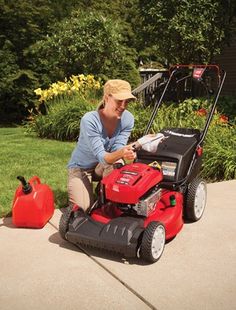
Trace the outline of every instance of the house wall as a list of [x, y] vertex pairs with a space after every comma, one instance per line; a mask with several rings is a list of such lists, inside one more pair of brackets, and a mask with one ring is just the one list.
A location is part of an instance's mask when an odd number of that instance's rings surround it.
[[215, 63], [220, 65], [221, 68], [226, 71], [226, 78], [222, 91], [222, 95], [231, 95], [236, 96], [236, 35], [229, 46], [226, 46], [221, 54], [222, 55], [217, 56], [215, 60]]

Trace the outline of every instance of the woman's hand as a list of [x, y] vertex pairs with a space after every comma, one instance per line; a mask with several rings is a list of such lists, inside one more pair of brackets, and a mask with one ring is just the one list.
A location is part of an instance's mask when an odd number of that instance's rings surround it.
[[136, 157], [136, 152], [135, 152], [132, 144], [128, 145], [124, 147], [123, 148], [123, 156], [122, 156], [124, 160], [134, 160]]
[[106, 163], [111, 164], [115, 163], [118, 160], [123, 158], [126, 161], [133, 161], [136, 157], [136, 152], [134, 151], [133, 144], [129, 144], [131, 145], [127, 145], [111, 153], [106, 153], [104, 157]]

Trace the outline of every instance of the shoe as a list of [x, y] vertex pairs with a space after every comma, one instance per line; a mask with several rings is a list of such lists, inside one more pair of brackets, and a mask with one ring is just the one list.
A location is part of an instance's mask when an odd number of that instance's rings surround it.
[[72, 209], [72, 212], [74, 216], [74, 218], [78, 217], [82, 217], [85, 216], [85, 212], [82, 208], [75, 204]]

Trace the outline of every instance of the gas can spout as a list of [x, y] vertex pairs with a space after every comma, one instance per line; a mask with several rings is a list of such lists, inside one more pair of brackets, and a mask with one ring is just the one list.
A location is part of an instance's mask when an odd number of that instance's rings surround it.
[[32, 192], [32, 185], [31, 187], [30, 183], [26, 182], [25, 178], [22, 176], [17, 176], [17, 178], [22, 184], [22, 190], [24, 194], [28, 194]]

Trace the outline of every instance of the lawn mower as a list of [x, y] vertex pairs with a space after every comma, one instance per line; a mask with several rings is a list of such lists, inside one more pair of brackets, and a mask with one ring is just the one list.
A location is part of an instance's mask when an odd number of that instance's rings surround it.
[[[214, 113], [219, 96], [225, 79], [226, 73], [215, 65], [177, 65], [172, 67], [169, 72], [169, 78], [158, 84], [165, 89], [155, 102], [151, 116], [144, 134], [148, 134], [165, 95], [177, 92], [177, 101], [190, 94], [190, 87], [198, 95], [204, 95], [196, 87], [200, 85], [208, 96], [213, 95], [213, 99], [206, 120], [205, 127], [201, 130], [193, 128], [163, 128], [160, 132], [162, 138], [155, 151], [150, 152], [142, 148], [137, 151], [137, 160], [133, 163], [122, 165], [117, 165], [111, 173], [100, 181], [98, 197], [96, 201], [86, 214], [77, 214], [75, 206], [69, 206], [60, 218], [59, 231], [62, 237], [72, 243], [83, 247], [91, 247], [111, 251], [125, 257], [140, 257], [147, 262], [152, 263], [160, 259], [167, 241], [172, 240], [180, 231], [185, 221], [192, 222], [198, 221], [202, 216], [205, 208], [207, 195], [206, 183], [200, 176], [204, 140]], [[145, 87], [150, 86], [146, 81]]]

